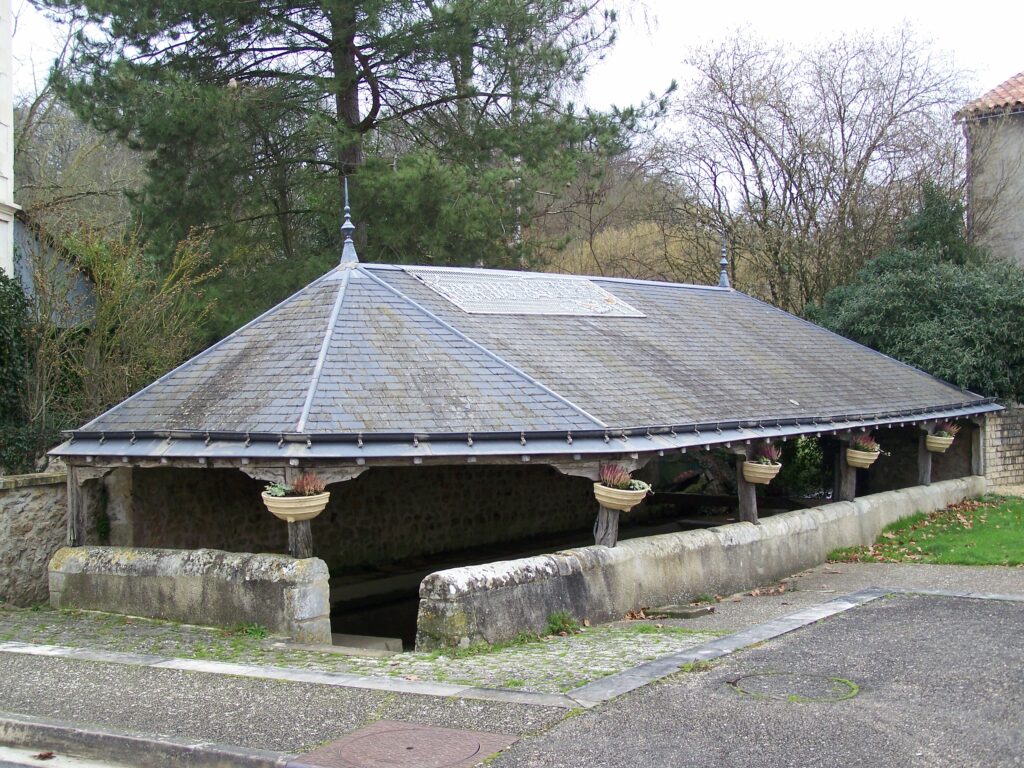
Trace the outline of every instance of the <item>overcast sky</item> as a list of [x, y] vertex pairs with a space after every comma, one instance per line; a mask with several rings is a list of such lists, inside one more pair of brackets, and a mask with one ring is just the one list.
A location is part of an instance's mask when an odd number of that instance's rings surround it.
[[[936, 50], [948, 53], [956, 66], [972, 71], [976, 96], [1024, 70], [1024, 47], [1019, 44], [1020, 31], [1024, 26], [1024, 2], [947, 3], [940, 0], [861, 0], [849, 3], [808, 2], [767, 2], [763, 0], [730, 0], [726, 2], [688, 2], [684, 0], [645, 0], [641, 2], [619, 2], [621, 23], [618, 42], [608, 57], [593, 70], [586, 86], [586, 99], [592, 106], [625, 105], [642, 100], [651, 91], [662, 92], [673, 78], [684, 82], [688, 75], [681, 62], [689, 49], [720, 40], [738, 27], [747, 26], [767, 38], [787, 41], [799, 45], [819, 41], [842, 32], [866, 31], [887, 32], [909, 22], [922, 37], [933, 39]], [[17, 24], [14, 42], [14, 85], [16, 94], [28, 94], [44, 76], [59, 44], [60, 31], [24, 0], [12, 0]]]

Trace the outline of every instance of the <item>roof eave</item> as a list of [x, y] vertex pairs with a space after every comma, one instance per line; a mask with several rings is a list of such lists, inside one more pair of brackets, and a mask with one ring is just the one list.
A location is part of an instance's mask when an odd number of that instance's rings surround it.
[[231, 433], [100, 434], [76, 432], [49, 454], [65, 458], [94, 460], [110, 457], [122, 462], [200, 459], [279, 461], [303, 460], [348, 462], [385, 461], [413, 462], [427, 458], [465, 461], [473, 457], [484, 460], [505, 457], [594, 457], [629, 453], [652, 454], [807, 435], [821, 436], [856, 430], [938, 420], [963, 418], [1003, 410], [993, 399], [929, 409], [836, 417], [734, 421], [671, 427], [659, 426], [567, 433], [531, 432], [472, 435], [468, 433], [436, 435], [405, 433], [324, 436], [302, 435], [238, 435]]

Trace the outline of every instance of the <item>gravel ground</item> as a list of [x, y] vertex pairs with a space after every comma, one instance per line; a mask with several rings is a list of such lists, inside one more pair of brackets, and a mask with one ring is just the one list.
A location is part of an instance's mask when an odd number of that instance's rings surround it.
[[491, 650], [469, 653], [404, 653], [382, 659], [270, 647], [281, 638], [259, 637], [261, 633], [241, 627], [233, 631], [90, 612], [0, 608], [0, 640], [185, 658], [193, 658], [364, 675], [401, 677], [406, 679], [551, 693], [564, 692], [646, 661], [705, 643], [723, 633], [713, 627], [697, 631], [663, 622], [626, 622], [617, 625], [586, 628], [579, 634], [551, 637]]

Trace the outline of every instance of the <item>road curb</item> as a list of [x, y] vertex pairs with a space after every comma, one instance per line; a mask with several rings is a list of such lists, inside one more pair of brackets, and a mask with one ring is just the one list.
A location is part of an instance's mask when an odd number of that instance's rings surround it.
[[101, 760], [148, 768], [315, 768], [303, 762], [296, 755], [231, 746], [204, 741], [185, 740], [146, 735], [88, 725], [78, 725], [49, 719], [0, 711], [0, 745], [36, 749], [84, 759]]

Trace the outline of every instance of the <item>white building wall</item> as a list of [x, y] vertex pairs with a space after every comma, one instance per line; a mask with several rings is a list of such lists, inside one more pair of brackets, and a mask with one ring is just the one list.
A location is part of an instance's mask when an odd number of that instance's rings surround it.
[[1015, 261], [1024, 267], [1024, 114], [1012, 114], [972, 121], [966, 125], [971, 155], [970, 174], [970, 209], [973, 233], [978, 243], [988, 248], [993, 256]]
[[13, 222], [17, 207], [14, 202], [13, 141], [13, 99], [12, 76], [13, 71], [12, 38], [13, 29], [11, 0], [0, 0], [0, 269], [12, 277], [14, 273]]

